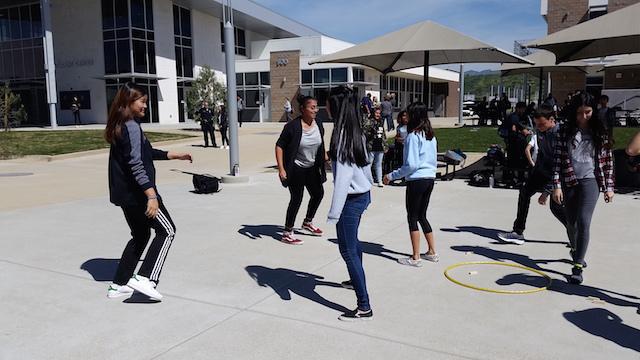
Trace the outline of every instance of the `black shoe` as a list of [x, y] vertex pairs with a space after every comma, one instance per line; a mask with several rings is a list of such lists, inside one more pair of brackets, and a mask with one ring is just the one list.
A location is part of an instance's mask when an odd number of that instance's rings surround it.
[[578, 285], [582, 283], [583, 282], [582, 269], [580, 266], [574, 266], [572, 270], [572, 274], [568, 278], [568, 282], [572, 284], [576, 284]]
[[371, 309], [367, 311], [363, 311], [358, 309], [355, 309], [355, 310], [347, 312], [343, 314], [339, 317], [339, 320], [344, 321], [350, 322], [361, 321], [368, 321], [372, 320], [373, 316], [373, 313]]
[[351, 280], [347, 280], [342, 282], [341, 281], [341, 286], [346, 289], [350, 289], [352, 290], [354, 289], [353, 284]]

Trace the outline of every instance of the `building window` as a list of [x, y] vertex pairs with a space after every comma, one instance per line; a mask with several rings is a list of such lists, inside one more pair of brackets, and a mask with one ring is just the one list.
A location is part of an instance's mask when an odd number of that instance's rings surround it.
[[313, 82], [313, 75], [312, 70], [302, 70], [301, 73], [301, 83], [304, 84], [312, 84]]
[[353, 82], [364, 82], [365, 80], [365, 70], [361, 68], [353, 68]]
[[134, 73], [147, 74], [156, 74], [155, 47], [153, 27], [152, 0], [102, 0], [103, 40], [105, 67], [105, 74], [109, 75]]
[[32, 80], [44, 77], [44, 54], [42, 38], [43, 34], [40, 7], [37, 3], [0, 9], [0, 80]]
[[147, 103], [148, 108], [144, 118], [140, 119], [141, 122], [147, 123], [152, 122], [156, 123], [159, 122], [158, 105], [158, 93], [157, 80], [151, 79], [129, 78], [118, 78], [114, 79], [106, 79], [106, 96], [107, 106], [109, 109], [119, 88], [128, 82], [132, 81], [144, 89], [148, 96]]
[[395, 95], [392, 101], [395, 108], [404, 108], [413, 102], [421, 100], [422, 92], [422, 81], [391, 76], [380, 76], [380, 89], [381, 97], [388, 93], [396, 94]]
[[[234, 28], [235, 50], [235, 54], [238, 55], [247, 56], [246, 38], [245, 34], [245, 30], [236, 27]], [[220, 25], [221, 43], [222, 52], [225, 52], [224, 35], [224, 25], [221, 21]]]
[[191, 19], [191, 12], [187, 9], [173, 4], [174, 34], [174, 39], [176, 62], [177, 77], [193, 78], [193, 53], [192, 42]]
[[306, 95], [312, 95], [317, 98], [319, 107], [325, 107], [329, 92], [331, 88], [347, 83], [347, 78], [348, 68], [333, 68], [330, 69], [301, 70], [301, 94]]

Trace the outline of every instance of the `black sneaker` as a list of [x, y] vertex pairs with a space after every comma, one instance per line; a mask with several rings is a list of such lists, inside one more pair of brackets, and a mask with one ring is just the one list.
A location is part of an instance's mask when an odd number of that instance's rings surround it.
[[351, 280], [347, 280], [342, 282], [341, 281], [341, 286], [346, 289], [350, 289], [352, 290], [354, 289], [353, 284]]
[[578, 285], [582, 283], [583, 281], [582, 271], [582, 267], [580, 266], [574, 266], [572, 270], [572, 275], [568, 276], [568, 281], [569, 283]]
[[339, 320], [344, 321], [350, 322], [361, 321], [368, 321], [372, 320], [373, 316], [373, 313], [371, 309], [367, 311], [363, 311], [358, 309], [355, 309], [355, 310], [347, 312], [343, 314], [339, 317]]

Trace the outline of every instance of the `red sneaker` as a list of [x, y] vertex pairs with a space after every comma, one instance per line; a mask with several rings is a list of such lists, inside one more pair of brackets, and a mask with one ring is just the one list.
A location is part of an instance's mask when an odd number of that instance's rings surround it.
[[294, 237], [293, 232], [289, 232], [285, 231], [282, 236], [281, 241], [281, 242], [292, 245], [302, 245], [304, 242], [301, 240]]
[[319, 228], [313, 225], [313, 223], [309, 222], [304, 222], [302, 226], [302, 229], [306, 231], [311, 235], [316, 236], [321, 236], [323, 235], [323, 231]]

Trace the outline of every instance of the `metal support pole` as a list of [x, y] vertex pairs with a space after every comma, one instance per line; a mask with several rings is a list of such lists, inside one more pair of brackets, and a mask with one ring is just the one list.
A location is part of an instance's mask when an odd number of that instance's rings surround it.
[[235, 67], [235, 46], [233, 16], [233, 11], [230, 0], [223, 1], [224, 41], [225, 54], [227, 89], [227, 102], [228, 108], [227, 113], [229, 125], [229, 137], [230, 155], [229, 159], [230, 171], [229, 175], [238, 176], [240, 171], [239, 156], [238, 121], [238, 112]]
[[463, 113], [464, 91], [464, 64], [460, 64], [459, 85], [459, 106], [458, 125], [461, 126], [464, 124]]
[[543, 91], [543, 70], [542, 66], [539, 70], [539, 78], [538, 105], [539, 107], [542, 103]]
[[55, 68], [55, 61], [53, 41], [53, 37], [51, 15], [51, 0], [41, 0], [40, 4], [41, 8], [42, 20], [43, 25], [44, 59], [45, 75], [47, 95], [47, 100], [49, 107], [50, 122], [52, 129], [57, 128], [57, 112], [56, 108], [57, 102], [57, 92]]
[[429, 76], [429, 66], [430, 56], [429, 51], [424, 51], [424, 60], [423, 83], [423, 93], [422, 100], [425, 105], [426, 105], [428, 109], [430, 106], [429, 101], [430, 97]]

